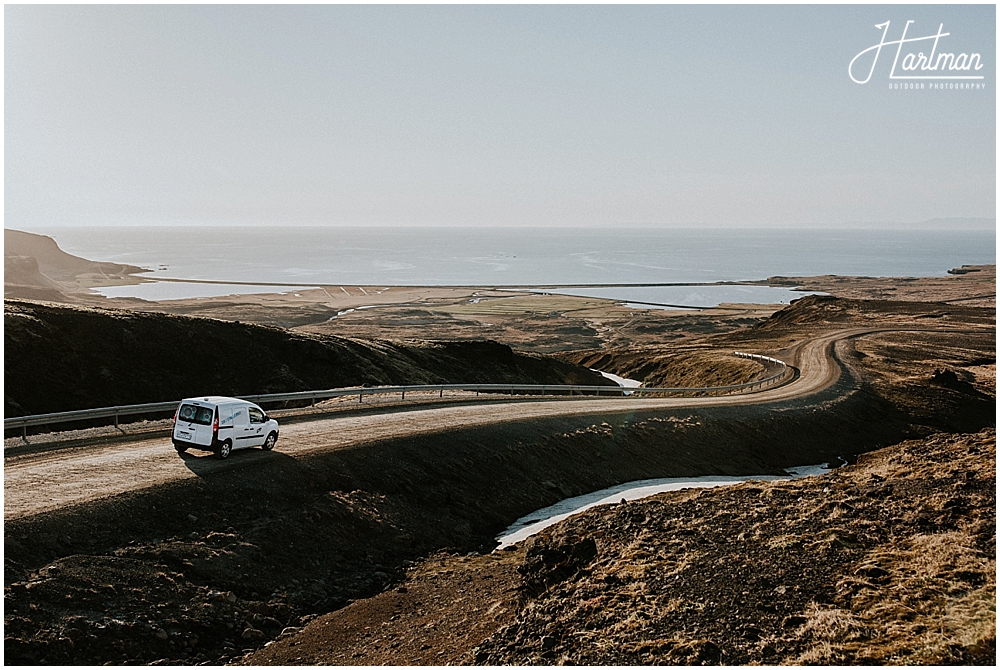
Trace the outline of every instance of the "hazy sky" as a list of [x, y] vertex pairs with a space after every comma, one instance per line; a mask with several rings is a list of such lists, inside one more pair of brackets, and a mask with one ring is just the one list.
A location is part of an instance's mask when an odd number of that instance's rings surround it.
[[[371, 225], [761, 225], [835, 224], [847, 221], [920, 221], [937, 217], [994, 217], [996, 207], [995, 6], [11, 6], [5, 8], [5, 227], [26, 228], [83, 224], [245, 223]], [[886, 40], [898, 40], [908, 19], [910, 37], [933, 35], [944, 25], [937, 52], [981, 53], [982, 74], [985, 89], [889, 89], [895, 46], [884, 47], [869, 83], [857, 84], [848, 77], [848, 63], [883, 36], [876, 26], [890, 20]], [[927, 40], [911, 50], [930, 51]]]

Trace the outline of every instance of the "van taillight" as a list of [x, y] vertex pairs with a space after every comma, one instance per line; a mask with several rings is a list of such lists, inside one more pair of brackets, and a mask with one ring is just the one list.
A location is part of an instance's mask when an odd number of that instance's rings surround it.
[[179, 412], [179, 406], [178, 408], [173, 415], [172, 420], [173, 424], [176, 424]]
[[219, 418], [218, 409], [216, 408], [214, 416], [213, 427], [213, 438], [217, 438], [219, 427]]

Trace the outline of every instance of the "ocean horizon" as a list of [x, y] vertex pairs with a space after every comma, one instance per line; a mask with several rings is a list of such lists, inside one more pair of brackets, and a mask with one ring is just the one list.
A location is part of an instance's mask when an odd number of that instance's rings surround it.
[[[652, 228], [402, 228], [182, 226], [96, 227], [55, 227], [34, 231], [52, 236], [64, 251], [89, 259], [135, 265], [151, 270], [141, 276], [260, 284], [398, 286], [543, 286], [734, 282], [759, 280], [774, 276], [846, 275], [851, 276], [940, 276], [964, 264], [995, 264], [996, 230], [696, 229]], [[114, 295], [128, 295], [128, 289], [121, 286]]]

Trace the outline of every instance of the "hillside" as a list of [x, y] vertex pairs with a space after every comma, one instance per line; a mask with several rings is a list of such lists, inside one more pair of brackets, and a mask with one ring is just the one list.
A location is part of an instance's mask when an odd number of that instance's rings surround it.
[[205, 394], [240, 395], [322, 389], [348, 386], [441, 383], [558, 383], [615, 385], [585, 368], [536, 355], [517, 353], [508, 346], [488, 341], [442, 343], [371, 341], [298, 333], [277, 328], [210, 319], [128, 311], [70, 307], [19, 301], [4, 301], [5, 394], [6, 417], [113, 405], [165, 401]]
[[[355, 664], [538, 663], [984, 663], [993, 660], [995, 525], [995, 350], [991, 310], [921, 305], [806, 302], [789, 307], [774, 326], [709, 337], [711, 349], [764, 351], [793, 357], [795, 343], [834, 324], [869, 324], [872, 310], [886, 310], [880, 325], [900, 329], [843, 341], [833, 351], [846, 368], [836, 384], [813, 396], [781, 403], [638, 411], [627, 403], [610, 413], [536, 419], [391, 436], [374, 433], [355, 446], [313, 450], [307, 423], [294, 449], [245, 453], [239, 468], [210, 457], [179, 457], [162, 437], [142, 443], [144, 468], [171, 458], [179, 480], [5, 521], [5, 654], [14, 663], [286, 663]], [[123, 327], [136, 336], [139, 353], [175, 356], [190, 327], [203, 342], [272, 343], [273, 351], [299, 351], [298, 335], [284, 331], [241, 324], [8, 303], [20, 337], [71, 321], [85, 343], [122, 347]], [[495, 535], [515, 520], [565, 498], [625, 482], [656, 477], [771, 474], [797, 464], [858, 461], [857, 465], [820, 478], [684, 494], [605, 508], [574, 518], [512, 551], [490, 553]], [[5, 460], [9, 480], [34, 466], [74, 473], [86, 462], [102, 470], [127, 453], [117, 443], [85, 453], [72, 450], [14, 453]], [[450, 346], [308, 338], [309, 347], [343, 344], [342, 356], [382, 348], [400, 362], [420, 353], [455, 352]], [[508, 351], [495, 344], [473, 343], [468, 358], [493, 365], [480, 351]], [[928, 315], [955, 332], [916, 331]], [[40, 497], [28, 476], [14, 497]], [[291, 372], [319, 369], [282, 354]]]
[[647, 346], [615, 351], [601, 350], [590, 350], [559, 353], [558, 358], [567, 362], [612, 372], [625, 378], [640, 381], [647, 387], [698, 387], [736, 385], [764, 378], [774, 373], [754, 361], [735, 358], [730, 349], [694, 350], [662, 346]]
[[751, 482], [718, 489], [678, 491], [638, 501], [596, 507], [505, 551], [476, 557], [439, 554], [414, 567], [398, 588], [316, 619], [304, 628], [241, 660], [246, 664], [293, 664], [680, 665], [995, 664], [995, 586], [996, 562], [995, 429], [972, 434], [942, 435], [902, 443], [861, 456], [856, 463], [823, 476], [781, 482]]
[[4, 297], [9, 298], [52, 300], [61, 302], [69, 300], [68, 293], [86, 292], [88, 287], [96, 284], [137, 283], [130, 275], [146, 271], [139, 267], [115, 263], [92, 261], [64, 252], [51, 237], [4, 228]]

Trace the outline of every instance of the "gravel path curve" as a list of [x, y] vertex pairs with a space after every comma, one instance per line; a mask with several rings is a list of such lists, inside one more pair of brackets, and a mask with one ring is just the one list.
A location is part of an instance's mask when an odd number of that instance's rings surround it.
[[[769, 403], [793, 400], [821, 391], [836, 382], [842, 372], [833, 355], [834, 343], [868, 333], [911, 329], [873, 328], [832, 331], [803, 342], [785, 359], [800, 370], [799, 378], [785, 385], [752, 394], [687, 398], [641, 398], [587, 399], [555, 402], [543, 400], [512, 403], [481, 403], [361, 416], [327, 418], [282, 426], [278, 447], [280, 454], [294, 458], [321, 451], [351, 448], [373, 442], [498, 424], [563, 416], [598, 415], [626, 411]], [[253, 449], [222, 462], [210, 454], [178, 456], [165, 438], [158, 437], [118, 443], [11, 456], [4, 459], [4, 518], [9, 520], [197, 476], [206, 476], [217, 470], [247, 467], [273, 455]]]

